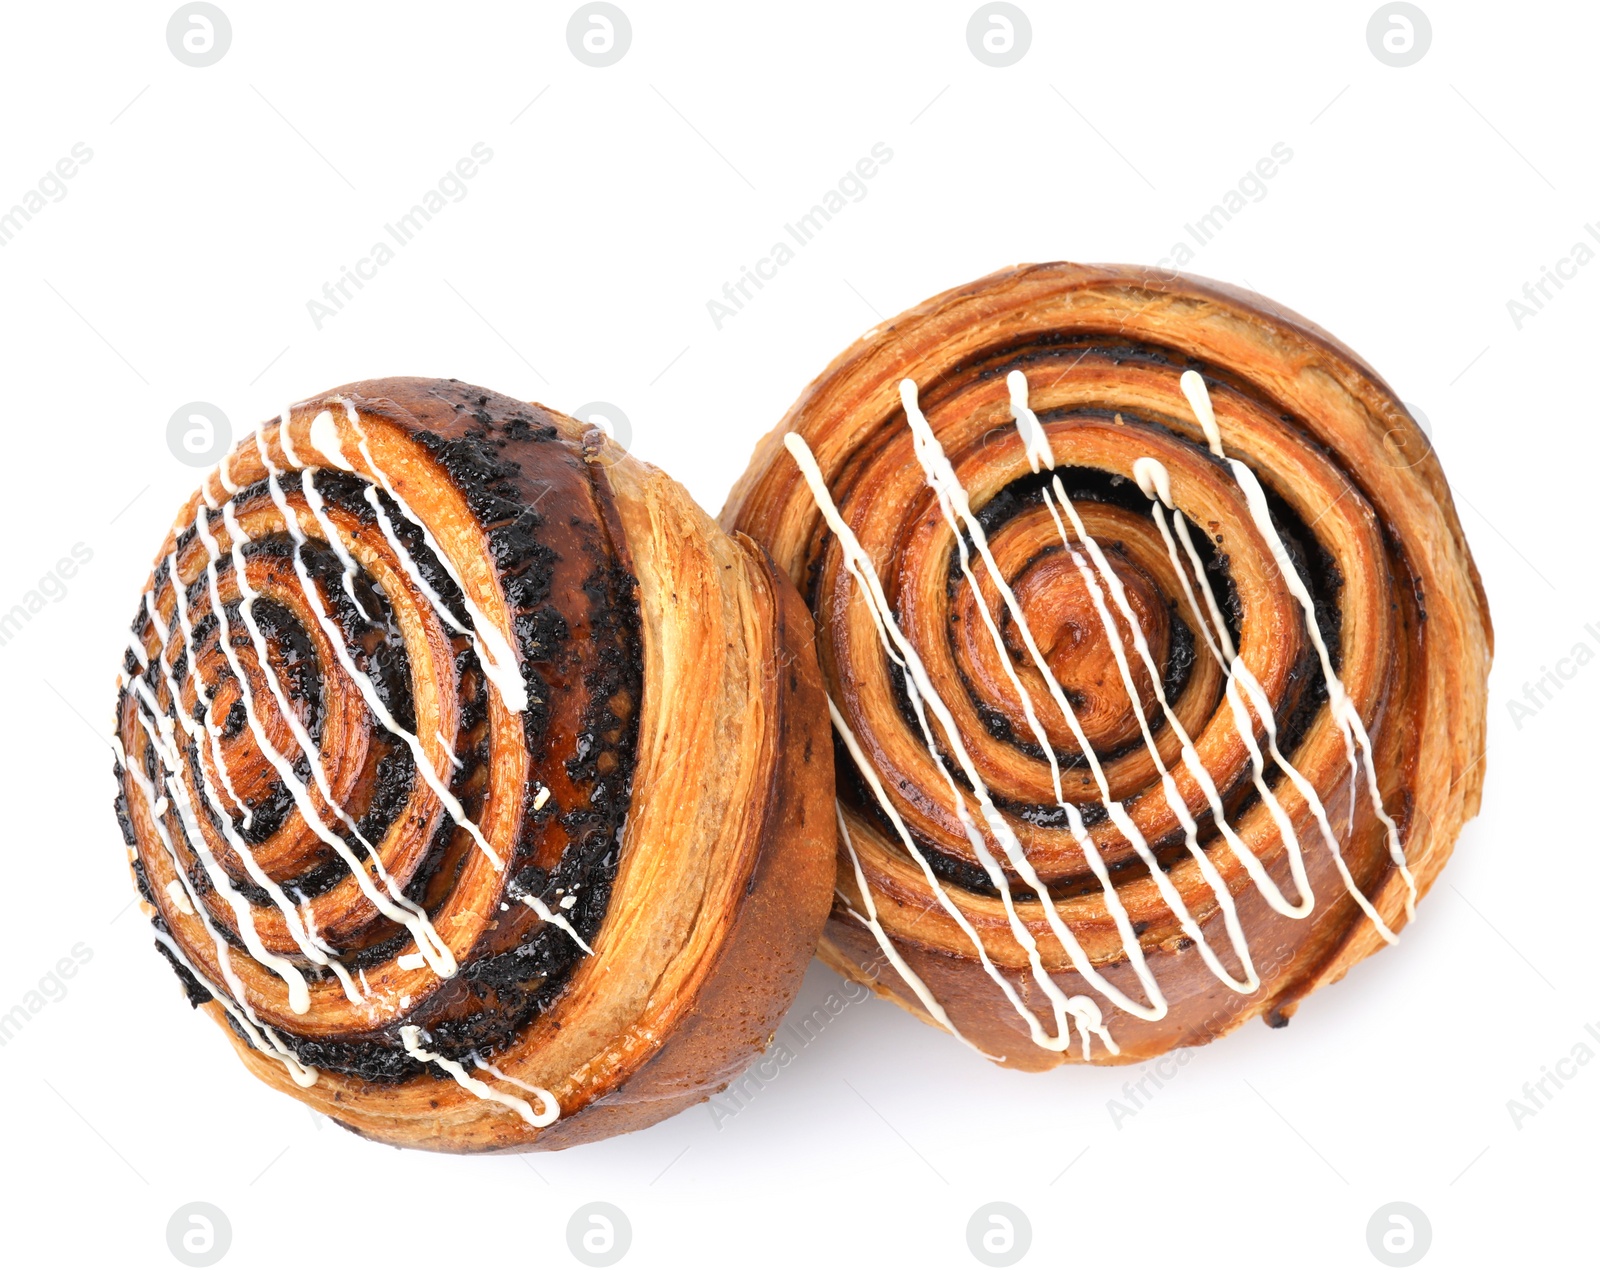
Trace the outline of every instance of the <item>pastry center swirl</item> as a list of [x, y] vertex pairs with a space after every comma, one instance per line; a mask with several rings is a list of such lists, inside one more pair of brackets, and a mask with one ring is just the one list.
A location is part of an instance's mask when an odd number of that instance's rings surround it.
[[[1074, 709], [1083, 732], [1097, 752], [1116, 750], [1139, 739], [1139, 719], [1150, 721], [1157, 705], [1152, 680], [1142, 660], [1131, 663], [1132, 693], [1119, 668], [1116, 652], [1133, 647], [1133, 626], [1090, 571], [1087, 577], [1081, 544], [1062, 545], [1047, 514], [1042, 510], [1011, 520], [989, 545], [1014, 597], [1021, 622], [988, 576], [980, 576], [978, 596], [965, 583], [953, 593], [952, 634], [959, 664], [981, 711], [990, 722], [1002, 721], [1010, 736], [1021, 738], [1030, 735], [1022, 699], [1008, 675], [1006, 661], [1035, 708], [1053, 749], [1064, 756], [1077, 755], [1079, 746], [1026, 646], [1030, 636], [1048, 671]], [[1140, 631], [1158, 667], [1168, 664], [1174, 620], [1156, 582], [1124, 551], [1113, 547], [1107, 552]], [[1004, 660], [992, 636], [990, 623], [1001, 632]], [[1112, 639], [1101, 612], [1104, 605], [1117, 636]]]

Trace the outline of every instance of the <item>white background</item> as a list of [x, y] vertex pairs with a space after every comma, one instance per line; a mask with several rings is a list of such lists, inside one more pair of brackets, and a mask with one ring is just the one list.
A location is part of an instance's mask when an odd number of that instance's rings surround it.
[[[1517, 1128], [1506, 1103], [1600, 1023], [1594, 971], [1593, 666], [1518, 727], [1508, 703], [1580, 641], [1600, 652], [1591, 491], [1597, 456], [1593, 355], [1600, 263], [1588, 265], [1518, 331], [1506, 304], [1599, 221], [1592, 58], [1600, 23], [1590, 6], [1427, 3], [1433, 46], [1416, 66], [1384, 66], [1365, 41], [1372, 4], [1051, 4], [1027, 0], [1034, 42], [1013, 68], [980, 65], [964, 40], [972, 3], [673, 6], [626, 0], [633, 45], [614, 67], [580, 65], [565, 42], [570, 5], [330, 6], [224, 0], [234, 33], [223, 61], [195, 70], [167, 50], [168, 4], [17, 5], [0, 46], [0, 209], [82, 141], [94, 157], [0, 253], [6, 429], [0, 477], [0, 610], [11, 607], [80, 541], [93, 558], [0, 653], [6, 836], [0, 928], [0, 1012], [12, 1007], [78, 942], [93, 956], [0, 1052], [6, 1107], [4, 1260], [169, 1265], [167, 1219], [190, 1200], [217, 1204], [233, 1225], [228, 1265], [337, 1264], [348, 1258], [567, 1265], [567, 1218], [587, 1200], [617, 1203], [634, 1227], [628, 1264], [971, 1264], [964, 1227], [979, 1204], [1003, 1198], [1032, 1219], [1031, 1263], [1374, 1266], [1364, 1230], [1379, 1205], [1403, 1199], [1431, 1219], [1429, 1265], [1546, 1264], [1591, 1252], [1598, 1062]], [[699, 1108], [643, 1133], [556, 1155], [469, 1160], [366, 1145], [247, 1077], [214, 1024], [188, 1010], [130, 901], [104, 742], [122, 633], [169, 519], [200, 475], [168, 452], [166, 422], [183, 402], [214, 402], [240, 435], [286, 403], [350, 380], [389, 374], [452, 376], [568, 410], [600, 398], [628, 414], [634, 452], [669, 469], [714, 513], [756, 441], [828, 359], [879, 318], [1010, 262], [1064, 258], [1153, 263], [1278, 141], [1294, 158], [1188, 267], [1251, 287], [1314, 318], [1359, 350], [1428, 418], [1492, 601], [1497, 637], [1484, 810], [1403, 940], [1310, 1001], [1283, 1032], [1255, 1025], [1205, 1050], [1120, 1127], [1106, 1109], [1133, 1071], [1071, 1068], [1033, 1077], [997, 1070], [885, 1003], [854, 1004], [730, 1122]], [[305, 306], [478, 141], [494, 155], [455, 202], [320, 331]], [[719, 332], [705, 305], [879, 141], [894, 153], [867, 189]], [[811, 1010], [839, 981], [814, 967], [798, 1009]]]

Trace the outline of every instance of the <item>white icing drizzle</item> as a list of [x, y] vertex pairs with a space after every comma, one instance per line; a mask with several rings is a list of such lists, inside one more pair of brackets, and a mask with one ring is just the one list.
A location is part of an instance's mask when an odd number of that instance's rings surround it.
[[[220, 728], [206, 727], [214, 761], [225, 789], [235, 806], [240, 808], [244, 826], [249, 829], [253, 817], [234, 787], [219, 745]], [[187, 617], [187, 603], [181, 586], [174, 580], [175, 611], [184, 640], [184, 652], [191, 666], [195, 664], [196, 652], [193, 642], [193, 633]], [[143, 607], [161, 642], [161, 650], [165, 649], [171, 638], [170, 628], [161, 617], [153, 591], [147, 589], [142, 598]], [[161, 669], [174, 702], [180, 700], [177, 686], [169, 668], [158, 652]], [[211, 699], [199, 675], [195, 673], [194, 680], [197, 698], [210, 714]], [[193, 736], [196, 725], [180, 710], [175, 712], [188, 733]], [[169, 553], [166, 561], [171, 579], [178, 579], [176, 556]], [[221, 810], [207, 781], [207, 797], [214, 810]], [[238, 851], [241, 846], [230, 838], [230, 843]], [[148, 662], [144, 662], [143, 669], [148, 672]]]
[[[297, 908], [304, 922], [307, 933], [312, 942], [331, 954], [334, 950], [319, 935], [316, 927], [313, 906], [301, 890], [295, 889], [294, 896]], [[346, 993], [354, 993], [353, 982]], [[358, 995], [369, 995], [367, 992]]]
[[[183, 865], [178, 852], [156, 807], [157, 799], [153, 785], [141, 770], [130, 763], [119, 734], [113, 730], [110, 740], [119, 764], [140, 793], [150, 813], [151, 821], [175, 872], [174, 880], [182, 886], [194, 911], [212, 939], [220, 970], [235, 999], [211, 985], [214, 999], [234, 1018], [255, 1048], [282, 1063], [296, 1084], [304, 1088], [316, 1084], [317, 1070], [301, 1064], [273, 1029], [262, 1023], [248, 1004], [243, 985], [232, 968], [229, 946], [213, 923]], [[208, 983], [207, 979], [166, 932], [156, 928], [152, 933], [199, 982]], [[141, 715], [141, 726], [148, 727]]]
[[[372, 455], [358, 412], [349, 400], [339, 399], [344, 407], [347, 421], [356, 433], [358, 448], [365, 462], [400, 511], [420, 532], [425, 543], [460, 591], [470, 619], [469, 626], [462, 626], [443, 604], [442, 600], [415, 570], [414, 562], [395, 536], [386, 514], [377, 500], [375, 488], [368, 486], [366, 495], [397, 554], [449, 624], [472, 641], [485, 674], [510, 712], [519, 714], [528, 708], [528, 697], [515, 654], [506, 637], [472, 599], [461, 575], [420, 518], [414, 513]], [[328, 454], [318, 437], [317, 425], [326, 417], [321, 434], [326, 441], [328, 429], [337, 429], [330, 412], [323, 411], [313, 423], [313, 444]], [[339, 444], [333, 441], [334, 451], [329, 458], [348, 467]]]
[[[336, 528], [326, 513], [324, 499], [316, 488], [314, 479], [317, 468], [309, 467], [302, 471], [302, 491], [325, 540], [332, 549], [343, 567], [341, 578], [346, 595], [365, 620], [376, 625], [375, 617], [368, 612], [353, 586], [358, 565], [345, 546]], [[280, 429], [280, 437], [287, 437], [290, 430], [286, 427]]]
[[[239, 492], [241, 487], [232, 480], [229, 468], [234, 453], [231, 451], [222, 458], [217, 469], [217, 476], [225, 492], [231, 497]], [[215, 508], [215, 502], [209, 498], [209, 491], [205, 491], [207, 495], [207, 501]]]
[[[318, 590], [309, 577], [300, 550], [308, 541], [278, 481], [279, 472], [268, 456], [263, 438], [258, 433], [257, 444], [268, 473], [269, 491], [284, 520], [295, 545], [294, 560], [296, 575], [340, 666], [356, 686], [365, 704], [386, 730], [404, 742], [411, 751], [417, 771], [457, 825], [466, 830], [497, 872], [503, 872], [504, 863], [475, 822], [467, 814], [436, 770], [418, 735], [402, 727], [382, 702], [370, 677], [356, 666], [346, 647], [341, 633], [329, 614]], [[450, 747], [440, 734], [444, 754], [449, 755]]]
[[[1316, 617], [1314, 600], [1294, 565], [1271, 516], [1264, 492], [1254, 472], [1240, 460], [1227, 458], [1204, 379], [1190, 369], [1181, 376], [1181, 387], [1206, 435], [1213, 453], [1227, 463], [1245, 497], [1253, 522], [1266, 541], [1290, 591], [1301, 606], [1307, 632], [1317, 652], [1327, 690], [1330, 713], [1341, 730], [1354, 782], [1358, 766], [1365, 766], [1367, 791], [1374, 811], [1385, 828], [1391, 860], [1407, 885], [1406, 910], [1408, 919], [1414, 918], [1417, 887], [1399, 839], [1398, 827], [1386, 811], [1377, 780], [1371, 741], [1358, 711], [1335, 670]], [[1358, 763], [1357, 746], [1364, 762]]]
[[[867, 911], [863, 914], [850, 907], [851, 914], [871, 931], [880, 949], [932, 1018], [965, 1045], [986, 1057], [995, 1057], [986, 1054], [962, 1035], [923, 981], [904, 959], [877, 917], [876, 903], [866, 879], [841, 807], [836, 803], [836, 818], [842, 841], [852, 861], [858, 890]], [[837, 719], [837, 709], [830, 700], [830, 711]]]
[[[1088, 977], [1122, 1008], [1151, 1020], [1164, 1016], [1166, 1004], [1150, 970], [1121, 899], [1112, 883], [1101, 852], [1084, 824], [1079, 808], [1065, 796], [1059, 762], [1030, 695], [1023, 683], [972, 572], [966, 542], [953, 515], [957, 509], [973, 532], [973, 539], [998, 586], [1047, 684], [1055, 682], [1009, 587], [1001, 577], [980, 524], [971, 516], [965, 493], [947, 463], [915, 401], [913, 385], [910, 395], [902, 384], [902, 395], [924, 470], [938, 497], [947, 522], [955, 532], [961, 567], [1005, 673], [1019, 699], [1030, 728], [1049, 765], [1056, 802], [1066, 815], [1070, 832], [1102, 886], [1107, 904], [1127, 956], [1152, 1004], [1143, 1008], [1096, 974], [1090, 966]], [[1041, 879], [1024, 876], [1040, 895], [1047, 920], [1069, 953], [1079, 945], [1061, 919]], [[1065, 715], [1075, 729], [1081, 746], [1088, 751], [1088, 741], [1077, 727], [1077, 716], [1063, 694], [1057, 692]]]
[[[412, 752], [418, 771], [458, 826], [466, 830], [497, 872], [503, 872], [505, 863], [448, 788], [425, 753], [419, 736], [403, 728], [381, 702], [370, 679], [354, 665], [306, 572], [297, 549], [306, 539], [277, 482], [277, 474], [259, 437], [258, 444], [269, 474], [269, 488], [296, 542], [296, 572], [341, 665], [356, 685], [368, 706], [388, 731], [403, 741]], [[386, 538], [413, 584], [429, 598], [436, 612], [452, 628], [471, 637], [473, 633], [460, 625], [425, 579], [395, 533], [372, 484], [364, 491]], [[312, 422], [312, 441], [319, 451], [347, 469], [331, 414], [323, 410]], [[315, 468], [305, 469], [302, 480], [308, 503], [327, 541], [338, 544], [340, 539], [314, 486]], [[566, 918], [553, 912], [538, 897], [518, 893], [515, 897], [539, 914], [543, 920], [563, 930], [589, 955], [593, 950]], [[361, 438], [361, 453], [404, 513], [421, 526], [374, 463], [352, 406], [344, 404]], [[355, 601], [351, 580], [356, 564], [340, 544], [336, 549], [345, 568], [345, 588]], [[425, 541], [459, 585], [460, 580], [424, 526]], [[459, 769], [460, 765], [440, 734], [447, 760]], [[533, 806], [541, 808], [550, 791], [542, 786]], [[476, 607], [469, 608], [475, 622], [483, 626], [488, 621]], [[280, 435], [287, 435], [287, 426], [280, 428]]]
[[1203, 377], [1193, 370], [1186, 370], [1180, 377], [1180, 387], [1206, 439], [1209, 449], [1217, 458], [1227, 460], [1222, 445], [1220, 431]]
[[[1099, 851], [1062, 786], [1059, 763], [972, 570], [967, 540], [971, 540], [1055, 704], [1067, 722], [1112, 821], [1144, 861], [1159, 893], [1213, 974], [1234, 991], [1250, 995], [1261, 987], [1229, 888], [1198, 841], [1198, 827], [1143, 713], [1127, 647], [1105, 595], [1124, 619], [1184, 765], [1209, 806], [1216, 828], [1269, 906], [1286, 917], [1304, 919], [1316, 905], [1293, 821], [1265, 779], [1265, 758], [1255, 736], [1252, 708], [1267, 735], [1268, 753], [1311, 810], [1347, 890], [1386, 940], [1397, 938], [1352, 879], [1316, 789], [1280, 751], [1275, 717], [1265, 691], [1236, 650], [1185, 519], [1173, 504], [1169, 472], [1156, 458], [1140, 457], [1133, 468], [1207, 648], [1224, 672], [1224, 687], [1237, 731], [1249, 752], [1254, 786], [1282, 836], [1298, 900], [1290, 902], [1228, 820], [1219, 791], [1166, 694], [1163, 679], [1120, 578], [1082, 520], [1057, 474], [1040, 493], [1092, 600], [1170, 807], [1183, 827], [1186, 845], [1214, 897], [1244, 974], [1238, 978], [1222, 965], [1121, 801], [1112, 797], [1104, 769], [1031, 632], [1019, 601], [1005, 580], [963, 486], [919, 407], [915, 383], [907, 378], [899, 389], [922, 471], [956, 540], [961, 570], [1036, 741], [1049, 761], [1056, 799], [1101, 889], [1126, 954], [1151, 1003], [1147, 1006], [1128, 998], [1091, 965], [1002, 815], [998, 812], [917, 652], [899, 627], [869, 556], [836, 506], [809, 446], [797, 432], [784, 438], [865, 602], [887, 656], [904, 671], [905, 688], [930, 755], [949, 787], [954, 808], [978, 859], [999, 893], [1015, 939], [1028, 955], [1034, 978], [1054, 1004], [1058, 1033], [1049, 1035], [992, 961], [975, 929], [938, 880], [839, 709], [829, 700], [833, 725], [910, 857], [918, 863], [937, 901], [972, 943], [983, 967], [1022, 1017], [1036, 1046], [1059, 1051], [1069, 1044], [1068, 1016], [1078, 1023], [1087, 1060], [1091, 1032], [1118, 1051], [1089, 997], [1066, 998], [1043, 968], [1035, 940], [1016, 913], [1008, 880], [967, 808], [964, 792], [939, 751], [926, 712], [931, 708], [988, 827], [1015, 872], [1037, 893], [1047, 922], [1077, 973], [1120, 1008], [1147, 1021], [1164, 1017], [1168, 1009]], [[1229, 465], [1254, 520], [1301, 610], [1322, 664], [1331, 713], [1344, 734], [1352, 775], [1352, 815], [1360, 744], [1370, 799], [1388, 834], [1390, 854], [1408, 886], [1407, 913], [1413, 915], [1416, 889], [1393, 821], [1383, 808], [1367, 732], [1333, 667], [1316, 621], [1314, 603], [1272, 522], [1260, 483], [1246, 464], [1228, 457], [1203, 379], [1190, 370], [1180, 382], [1212, 453]], [[867, 929], [931, 1018], [974, 1049], [900, 954], [878, 918], [876, 905], [841, 809], [836, 807], [840, 836], [853, 865], [865, 914], [846, 903], [844, 908]], [[1026, 376], [1014, 370], [1007, 380], [1012, 413], [1033, 472], [1056, 468], [1049, 437], [1029, 405]], [[1185, 568], [1163, 509], [1170, 509], [1190, 565]], [[1189, 580], [1191, 569], [1205, 599], [1204, 614]]]
[[402, 1042], [408, 1054], [420, 1061], [433, 1063], [450, 1074], [460, 1086], [483, 1100], [494, 1102], [514, 1110], [524, 1121], [536, 1128], [550, 1124], [559, 1116], [560, 1110], [554, 1099], [546, 1094], [546, 1108], [537, 1114], [527, 1101], [514, 1095], [502, 1093], [486, 1083], [470, 1075], [460, 1063], [422, 1048], [420, 1043], [424, 1036], [422, 1029], [414, 1025], [403, 1025], [400, 1030]]
[[[292, 406], [285, 406], [280, 413], [279, 427], [276, 438], [292, 468], [300, 469], [311, 466], [300, 459], [294, 444], [291, 432]], [[258, 430], [257, 437], [258, 454], [268, 463], [269, 472], [272, 465], [267, 459], [262, 433]]]
[[159, 817], [175, 804], [184, 829], [214, 888], [234, 912], [241, 938], [253, 958], [279, 976], [286, 986], [291, 1010], [299, 1015], [309, 1009], [309, 990], [301, 971], [291, 962], [270, 952], [262, 942], [252, 916], [249, 903], [239, 892], [201, 838], [186, 789], [179, 778], [181, 767], [174, 736], [175, 725], [170, 715], [162, 711], [145, 683], [141, 679], [134, 682], [138, 721], [167, 773], [163, 783], [172, 796], [171, 804], [164, 795], [152, 801], [152, 816]]
[[[283, 915], [287, 929], [305, 955], [315, 963], [332, 968], [353, 1005], [363, 1001], [344, 967], [332, 956], [332, 949], [317, 940], [309, 921], [303, 921], [305, 906], [295, 907], [274, 879], [263, 869], [233, 825], [232, 819], [206, 773], [204, 764], [198, 765], [203, 793], [227, 841], [255, 883], [265, 890]], [[209, 715], [213, 702], [197, 669], [198, 654], [175, 553], [167, 555], [167, 566], [174, 596], [175, 613], [197, 698]], [[234, 787], [220, 743], [221, 728], [214, 724], [200, 725], [179, 708], [172, 713], [197, 746], [203, 733], [210, 748], [218, 775], [234, 806], [240, 808], [244, 825], [248, 828], [253, 817]], [[181, 690], [164, 658], [159, 659], [171, 701], [181, 701]], [[144, 694], [152, 713], [167, 719], [150, 695]], [[193, 845], [210, 862], [210, 854], [202, 838]], [[158, 622], [153, 597], [146, 600], [147, 609]], [[164, 647], [169, 639], [169, 630], [158, 624]]]
[[[1022, 1003], [1022, 999], [1011, 984], [1011, 980], [1002, 975], [990, 958], [989, 953], [970, 920], [950, 896], [949, 892], [939, 880], [938, 873], [933, 873], [933, 865], [928, 864], [928, 859], [918, 846], [890, 797], [887, 790], [883, 789], [883, 782], [861, 749], [861, 744], [830, 696], [827, 711], [834, 722], [834, 727], [850, 752], [850, 756], [883, 812], [888, 818], [906, 851], [922, 870], [923, 877], [933, 891], [934, 898], [966, 936], [984, 969], [1000, 988], [1013, 1007], [1025, 1019], [1032, 1020], [1032, 1015]], [[953, 1023], [949, 1028], [968, 1048], [978, 1049], [959, 1032]], [[854, 851], [854, 845], [851, 845], [851, 855], [856, 863], [856, 869], [861, 869], [861, 861]], [[1029, 1029], [1029, 1033], [1036, 1033], [1040, 1030], [1035, 1019]], [[874, 915], [878, 912], [874, 903]], [[835, 816], [840, 813], [835, 807]]]
[[333, 798], [319, 752], [284, 695], [251, 609], [256, 595], [247, 578], [240, 546], [249, 539], [237, 521], [231, 500], [221, 508], [230, 537], [230, 555], [241, 598], [240, 611], [251, 636], [261, 670], [286, 722], [306, 755], [311, 772], [329, 807], [367, 850], [373, 869], [385, 886], [380, 890], [350, 846], [327, 825], [311, 800], [309, 787], [297, 777], [288, 759], [272, 745], [255, 710], [253, 689], [231, 641], [231, 625], [221, 598], [217, 566], [222, 556], [204, 511], [197, 511], [194, 525], [208, 552], [207, 573], [213, 613], [219, 621], [219, 644], [238, 682], [247, 721], [259, 750], [277, 772], [304, 819], [321, 840], [340, 854], [365, 897], [385, 916], [408, 929], [429, 958], [429, 964], [441, 977], [450, 978], [458, 969], [452, 952], [433, 928], [424, 910], [404, 896], [386, 869], [377, 850]]
[[330, 463], [344, 471], [353, 473], [354, 469], [343, 453], [343, 441], [331, 412], [324, 409], [314, 417], [309, 429], [309, 437], [312, 444]]
[[[993, 832], [1015, 868], [1032, 873], [1014, 833], [995, 806], [965, 747], [951, 714], [929, 678], [918, 654], [895, 620], [870, 558], [840, 515], [808, 445], [798, 433], [788, 433], [784, 439], [842, 549], [847, 568], [859, 584], [887, 655], [904, 670], [907, 693], [920, 724], [929, 753], [951, 790], [954, 807], [976, 855], [999, 892], [1014, 937], [1028, 956], [1034, 979], [1053, 1003], [1058, 1031], [1048, 1034], [1008, 981], [995, 970], [975, 930], [946, 895], [946, 908], [973, 942], [988, 973], [997, 982], [1026, 1024], [1036, 1046], [1062, 1051], [1071, 1044], [1069, 1014], [1085, 1033], [1098, 1033], [1110, 1044], [1094, 1002], [1083, 996], [1068, 998], [1044, 969], [1035, 938], [1017, 914], [1007, 878], [969, 812], [958, 784], [939, 753], [926, 714], [931, 706]], [[852, 755], [887, 811], [888, 798], [859, 749], [852, 744]], [[895, 813], [893, 819], [905, 845], [921, 861], [926, 877], [933, 874]], [[836, 726], [843, 720], [835, 713]]]
[[592, 955], [593, 949], [579, 934], [566, 918], [550, 909], [540, 897], [511, 886], [508, 891], [512, 898], [532, 909], [546, 922], [563, 930], [578, 944], [585, 954]]
[[[1222, 965], [1179, 894], [1165, 874], [1124, 804], [1112, 796], [1109, 783], [1071, 704], [1047, 664], [1018, 601], [990, 551], [983, 527], [971, 513], [968, 498], [918, 405], [916, 384], [907, 378], [900, 385], [901, 398], [927, 480], [936, 493], [947, 523], [955, 534], [968, 584], [988, 627], [998, 655], [1020, 695], [1027, 698], [1002, 639], [967, 563], [963, 527], [972, 537], [1034, 663], [1084, 755], [1111, 820], [1145, 862], [1161, 894], [1213, 973], [1237, 992], [1253, 992], [1258, 984], [1228, 888], [1198, 845], [1196, 826], [1168, 776], [1165, 795], [1185, 830], [1186, 843], [1217, 899], [1236, 953], [1246, 971], [1243, 979], [1233, 977]], [[1040, 452], [1051, 468], [1055, 465], [1041, 426], [1025, 405], [1025, 381], [1022, 388], [1024, 416], [1019, 416], [1019, 427], [1031, 457]], [[1063, 538], [1093, 596], [1114, 651], [1121, 649], [1120, 632], [1106, 611], [1098, 586], [1062, 532]], [[1118, 922], [1132, 965], [1143, 967], [1145, 961], [1130, 927]], [[1032, 725], [1057, 777], [1058, 804], [1070, 805], [1061, 795], [1053, 750], [1034, 717]], [[1047, 893], [1041, 889], [1042, 907], [1054, 924], [1063, 926]], [[1130, 700], [1138, 700], [1124, 657], [1118, 659]], [[1166, 773], [1146, 725], [1143, 735], [1159, 769]], [[1153, 1008], [1164, 1013], [1166, 1004], [1157, 991], [1151, 995]], [[1008, 381], [1015, 407], [1017, 382]], [[1082, 832], [1074, 835], [1082, 845], [1090, 836]], [[1025, 418], [1032, 418], [1031, 435]], [[1147, 970], [1142, 979], [1154, 980]]]
[[532, 1094], [539, 1098], [542, 1104], [542, 1109], [538, 1114], [537, 1122], [539, 1126], [547, 1125], [560, 1118], [561, 1110], [559, 1104], [551, 1092], [543, 1087], [526, 1083], [504, 1072], [474, 1053], [474, 1062], [476, 1066], [503, 1081]]
[[[258, 1051], [282, 1063], [296, 1084], [302, 1088], [310, 1088], [317, 1083], [318, 1069], [302, 1064], [274, 1030], [261, 1022], [248, 1008], [237, 1005], [224, 993], [214, 987], [166, 932], [156, 929], [151, 933], [192, 975], [212, 993], [212, 998], [236, 1021]], [[226, 962], [225, 948], [221, 955]]]
[[[1303, 849], [1293, 823], [1278, 797], [1264, 779], [1265, 760], [1254, 735], [1254, 724], [1241, 696], [1241, 687], [1267, 735], [1269, 754], [1303, 798], [1315, 818], [1346, 889], [1386, 941], [1393, 944], [1397, 938], [1356, 885], [1346, 865], [1325, 808], [1314, 786], [1280, 750], [1275, 715], [1262, 685], [1237, 653], [1204, 565], [1193, 542], [1186, 519], [1177, 512], [1172, 500], [1169, 474], [1159, 460], [1146, 456], [1135, 461], [1134, 475], [1144, 493], [1152, 499], [1152, 514], [1207, 649], [1225, 673], [1225, 687], [1238, 735], [1244, 740], [1251, 757], [1253, 785], [1272, 816], [1286, 847], [1293, 878], [1301, 895], [1314, 903], [1305, 871]], [[1201, 611], [1162, 507], [1173, 510], [1173, 521], [1184, 544], [1189, 566], [1206, 599], [1206, 612]]]
[[[1126, 623], [1166, 722], [1179, 742], [1185, 766], [1205, 796], [1218, 830], [1270, 906], [1283, 915], [1301, 920], [1312, 913], [1314, 905], [1302, 868], [1295, 873], [1300, 902], [1290, 905], [1253, 852], [1227, 821], [1220, 793], [1194, 747], [1192, 738], [1173, 710], [1148, 643], [1119, 576], [1111, 566], [1099, 543], [1090, 535], [1058, 476], [1052, 478], [1055, 501], [1047, 490], [1042, 493], [1061, 538], [1092, 595], [1130, 700], [1137, 700], [1137, 692], [1119, 628], [1106, 610], [1100, 583], [1109, 591]], [[1162, 777], [1165, 796], [1182, 822], [1193, 852], [1200, 852], [1195, 837], [1197, 828], [1166, 764], [1161, 757], [1144, 714], [1136, 711], [1145, 745]], [[1076, 540], [1083, 545], [1095, 567], [1092, 572], [1081, 554], [1073, 548], [1056, 506], [1070, 518]], [[1053, 453], [1049, 467], [1054, 470]]]

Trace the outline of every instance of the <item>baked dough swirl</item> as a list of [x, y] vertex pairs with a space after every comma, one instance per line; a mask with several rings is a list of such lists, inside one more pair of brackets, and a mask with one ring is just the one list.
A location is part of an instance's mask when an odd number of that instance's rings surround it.
[[1005, 1065], [1040, 1070], [1066, 1061], [1129, 1062], [1216, 1038], [1256, 1015], [1281, 1026], [1304, 998], [1397, 935], [1479, 805], [1491, 636], [1487, 604], [1436, 456], [1403, 405], [1370, 367], [1320, 329], [1256, 296], [1204, 280], [1139, 268], [1051, 264], [1006, 270], [934, 298], [865, 335], [815, 380], [760, 448], [721, 515], [726, 528], [751, 533], [795, 579], [813, 611], [836, 736], [839, 844], [837, 898], [821, 948], [824, 960]]
[[828, 908], [832, 877], [832, 785], [825, 706], [800, 598], [752, 541], [723, 534], [674, 481], [625, 454], [595, 427], [455, 381], [390, 379], [353, 384], [292, 407], [238, 446], [182, 510], [159, 554], [128, 639], [117, 702], [117, 811], [156, 940], [194, 1003], [217, 1019], [252, 1072], [365, 1136], [391, 1144], [457, 1151], [561, 1147], [645, 1126], [709, 1095], [759, 1052], [796, 991]]

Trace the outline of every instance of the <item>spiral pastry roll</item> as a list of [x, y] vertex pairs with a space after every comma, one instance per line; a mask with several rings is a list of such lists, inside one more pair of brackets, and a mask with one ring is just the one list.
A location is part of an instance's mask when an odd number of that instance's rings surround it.
[[798, 986], [831, 901], [835, 833], [827, 714], [803, 603], [759, 547], [721, 532], [674, 481], [624, 454], [598, 428], [458, 382], [400, 378], [357, 383], [292, 407], [238, 446], [183, 509], [162, 548], [131, 628], [116, 699], [117, 811], [155, 938], [192, 1002], [214, 1017], [253, 1073], [368, 1138], [455, 1152], [561, 1147], [645, 1126], [708, 1096], [760, 1051]]
[[723, 524], [760, 540], [800, 587], [814, 613], [836, 744], [838, 873], [824, 960], [1005, 1065], [1040, 1070], [1068, 1061], [1129, 1062], [1218, 1037], [1254, 1015], [1282, 1026], [1304, 997], [1398, 935], [1479, 804], [1491, 635], [1486, 601], [1437, 459], [1404, 407], [1372, 369], [1318, 328], [1247, 292], [1156, 270], [1054, 264], [1010, 269], [935, 298], [862, 337], [818, 378], [759, 449], [723, 513]]

